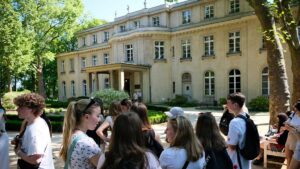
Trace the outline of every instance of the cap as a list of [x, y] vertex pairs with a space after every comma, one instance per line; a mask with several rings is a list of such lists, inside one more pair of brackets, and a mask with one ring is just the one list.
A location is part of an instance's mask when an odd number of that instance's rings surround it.
[[172, 107], [169, 112], [165, 112], [166, 115], [170, 118], [175, 118], [179, 116], [183, 116], [184, 114], [184, 112], [182, 108], [180, 107]]

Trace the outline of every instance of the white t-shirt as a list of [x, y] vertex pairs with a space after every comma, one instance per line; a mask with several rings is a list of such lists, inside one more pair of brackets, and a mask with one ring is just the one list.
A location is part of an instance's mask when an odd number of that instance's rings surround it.
[[[229, 129], [227, 141], [227, 144], [232, 145], [239, 145], [240, 148], [243, 148], [245, 143], [246, 124], [245, 120], [241, 118], [236, 118], [232, 119], [229, 125]], [[234, 166], [239, 166], [238, 161], [237, 154], [237, 152], [235, 151], [230, 151], [229, 149], [228, 153], [232, 161]], [[247, 160], [240, 154], [242, 169], [251, 169], [251, 160]], [[246, 113], [241, 114], [245, 116], [246, 116]], [[241, 167], [238, 167], [238, 168], [239, 169]]]
[[109, 123], [109, 125], [111, 128], [112, 129], [114, 124], [113, 120], [111, 116], [107, 116], [105, 120], [105, 121]]
[[294, 128], [299, 128], [300, 126], [300, 116], [295, 112], [293, 113], [289, 116], [289, 117], [287, 121], [290, 125], [296, 127]]
[[[182, 169], [185, 163], [187, 158], [187, 154], [185, 149], [181, 148], [170, 147], [170, 148], [165, 149], [160, 156], [159, 161], [162, 168], [163, 169]], [[206, 163], [205, 160], [205, 154], [203, 151], [202, 157], [200, 157], [197, 161], [193, 162], [189, 162], [187, 169], [203, 169]]]
[[54, 169], [53, 157], [52, 154], [51, 139], [49, 129], [47, 124], [43, 118], [39, 117], [31, 124], [26, 126], [26, 129], [23, 136], [21, 145], [21, 149], [26, 155], [43, 154], [43, 155], [39, 168], [42, 169]]
[[[70, 160], [71, 160], [70, 164], [70, 168], [73, 169], [95, 169], [94, 165], [90, 163], [89, 159], [96, 155], [101, 153], [101, 151], [100, 149], [93, 139], [82, 133], [77, 133], [79, 134], [83, 134], [83, 137], [78, 140], [74, 147]], [[73, 135], [73, 139], [74, 137], [76, 135]]]
[[[147, 168], [145, 169], [161, 169], [160, 165], [156, 157], [150, 152], [146, 152], [146, 156], [148, 161], [147, 162]], [[105, 161], [105, 155], [103, 154], [102, 153], [99, 159], [97, 169], [100, 169], [103, 165]]]

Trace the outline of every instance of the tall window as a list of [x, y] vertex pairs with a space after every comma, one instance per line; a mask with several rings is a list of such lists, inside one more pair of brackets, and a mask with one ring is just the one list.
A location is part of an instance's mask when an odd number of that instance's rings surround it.
[[107, 42], [109, 39], [109, 32], [104, 32], [104, 42]]
[[82, 92], [83, 96], [87, 96], [87, 85], [86, 80], [83, 80], [82, 85]]
[[92, 91], [96, 91], [97, 90], [96, 87], [96, 80], [94, 78], [92, 81]]
[[230, 0], [230, 13], [236, 13], [240, 11], [240, 4], [239, 0]]
[[164, 57], [164, 41], [155, 41], [155, 59], [163, 59]]
[[233, 32], [229, 33], [229, 53], [233, 53], [240, 52], [240, 32]]
[[106, 64], [109, 64], [109, 56], [106, 52], [103, 56], [104, 56], [104, 62], [102, 63]]
[[92, 66], [96, 66], [98, 61], [98, 57], [97, 56], [93, 56], [92, 59]]
[[72, 79], [71, 84], [71, 96], [74, 97], [76, 96], [75, 91], [75, 83]]
[[182, 43], [182, 58], [191, 58], [191, 47], [190, 40], [183, 40]]
[[83, 46], [86, 46], [86, 37], [84, 37], [82, 38], [83, 44]]
[[262, 95], [264, 96], [268, 96], [270, 92], [269, 91], [270, 84], [269, 83], [269, 74], [268, 67], [265, 67], [262, 71]]
[[211, 96], [215, 94], [215, 81], [214, 72], [210, 71], [206, 71], [208, 72], [205, 72], [204, 81], [205, 85], [204, 83], [205, 89], [205, 95], [207, 96]]
[[97, 35], [95, 33], [93, 36], [93, 44], [96, 44], [97, 42]]
[[159, 18], [157, 15], [156, 17], [152, 17], [152, 22], [153, 26], [160, 26]]
[[62, 91], [63, 97], [66, 97], [66, 82], [64, 80], [62, 83]]
[[70, 72], [74, 72], [74, 59], [70, 59]]
[[183, 11], [182, 14], [182, 24], [186, 24], [191, 22], [191, 11], [189, 10], [185, 10], [187, 11]]
[[86, 59], [87, 58], [83, 57], [81, 59], [81, 68], [84, 69], [86, 68]]
[[128, 62], [132, 62], [133, 60], [133, 45], [131, 44], [127, 45], [126, 44], [125, 50], [126, 48], [126, 61]]
[[104, 81], [104, 88], [109, 88], [109, 78], [105, 78]]
[[126, 30], [126, 29], [125, 25], [121, 25], [120, 28], [120, 32], [125, 32]]
[[214, 54], [214, 38], [211, 34], [211, 36], [205, 36], [204, 39], [204, 48], [205, 54], [204, 52], [205, 56], [215, 55]]
[[241, 92], [241, 75], [239, 70], [238, 69], [234, 69], [230, 71], [229, 76], [229, 93]]
[[62, 73], [65, 72], [65, 63], [63, 59], [61, 62], [61, 71]]
[[205, 6], [205, 19], [213, 18], [214, 16], [214, 6], [212, 5], [207, 5], [209, 6]]

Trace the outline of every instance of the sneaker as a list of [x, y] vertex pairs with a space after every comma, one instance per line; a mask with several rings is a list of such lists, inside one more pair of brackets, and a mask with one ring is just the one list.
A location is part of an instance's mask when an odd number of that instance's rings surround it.
[[252, 164], [253, 162], [253, 165], [258, 165], [262, 164], [263, 160], [263, 158], [259, 158], [261, 159], [257, 159], [253, 160]]

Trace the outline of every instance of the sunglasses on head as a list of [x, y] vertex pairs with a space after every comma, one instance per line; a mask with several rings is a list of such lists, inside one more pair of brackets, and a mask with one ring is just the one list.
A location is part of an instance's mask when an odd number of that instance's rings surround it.
[[82, 112], [83, 113], [84, 113], [94, 104], [98, 104], [99, 106], [103, 104], [102, 100], [99, 98], [90, 98], [90, 102], [89, 103]]

